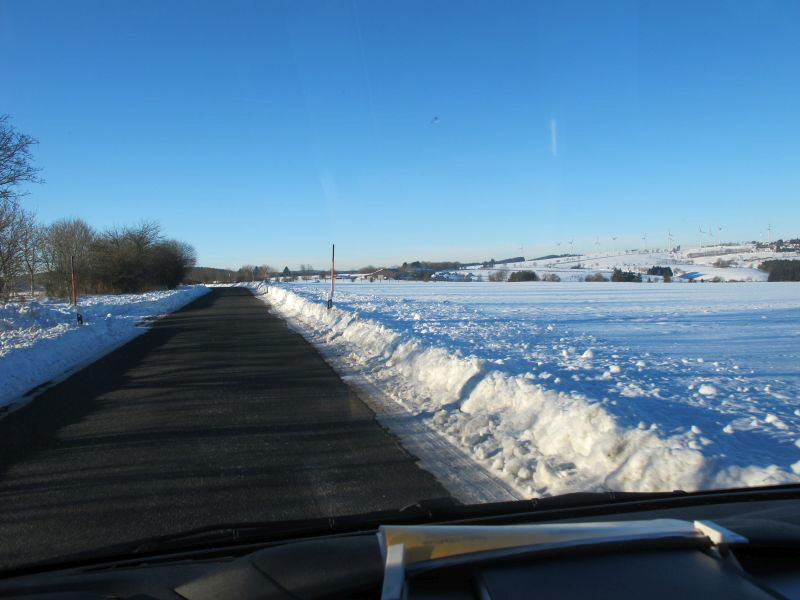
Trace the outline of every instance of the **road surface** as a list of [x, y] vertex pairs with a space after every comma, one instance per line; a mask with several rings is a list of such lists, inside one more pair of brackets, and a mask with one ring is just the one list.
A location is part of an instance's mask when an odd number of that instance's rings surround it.
[[222, 523], [297, 519], [348, 514], [403, 507], [420, 499], [448, 496], [444, 489], [375, 420], [373, 414], [303, 338], [292, 331], [245, 288], [218, 288], [157, 323], [146, 333], [40, 395], [28, 405], [0, 419], [0, 569], [130, 541]]

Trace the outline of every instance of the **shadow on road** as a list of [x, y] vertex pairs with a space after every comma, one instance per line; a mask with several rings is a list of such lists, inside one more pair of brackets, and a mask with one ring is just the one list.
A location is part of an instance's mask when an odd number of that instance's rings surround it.
[[157, 323], [148, 332], [37, 397], [30, 404], [0, 420], [0, 565], [8, 566], [218, 523], [311, 518], [398, 508], [422, 499], [448, 495], [375, 420], [373, 414], [303, 338], [290, 330], [245, 288], [218, 288]]

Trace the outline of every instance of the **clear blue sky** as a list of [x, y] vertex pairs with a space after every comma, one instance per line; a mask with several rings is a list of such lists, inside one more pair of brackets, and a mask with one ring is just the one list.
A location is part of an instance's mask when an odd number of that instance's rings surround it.
[[754, 239], [771, 223], [774, 237], [800, 235], [800, 4], [796, 0], [608, 2], [537, 1], [491, 2], [386, 1], [246, 2], [0, 0], [0, 113], [9, 113], [16, 127], [41, 141], [34, 154], [47, 183], [32, 187], [26, 201], [44, 221], [80, 215], [97, 228], [157, 219], [168, 235], [194, 243], [202, 265], [232, 267], [248, 262], [324, 267], [332, 240], [344, 267], [417, 259], [475, 259], [547, 252], [574, 238], [576, 251], [610, 246], [613, 234], [630, 246], [665, 244], [668, 228], [683, 245], [698, 244], [697, 226], [722, 226], [725, 240]]

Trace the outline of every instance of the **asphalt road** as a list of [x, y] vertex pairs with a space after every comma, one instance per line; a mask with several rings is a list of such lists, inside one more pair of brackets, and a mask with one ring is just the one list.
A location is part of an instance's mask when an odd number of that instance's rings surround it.
[[420, 499], [447, 496], [445, 490], [375, 420], [373, 414], [303, 338], [292, 331], [245, 288], [219, 288], [160, 321], [146, 333], [39, 396], [28, 405], [0, 419], [0, 569], [139, 539], [222, 523], [295, 519], [360, 513], [405, 506]]

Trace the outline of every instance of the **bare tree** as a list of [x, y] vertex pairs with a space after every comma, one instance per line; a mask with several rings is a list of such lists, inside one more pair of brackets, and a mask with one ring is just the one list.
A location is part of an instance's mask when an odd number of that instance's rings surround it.
[[29, 148], [37, 142], [32, 138], [19, 132], [12, 126], [8, 115], [0, 115], [0, 296], [12, 290], [21, 267], [21, 240], [26, 214], [17, 201], [24, 194], [18, 190], [21, 183], [38, 182], [37, 171], [31, 164], [32, 156]]
[[41, 252], [39, 230], [33, 213], [22, 208], [15, 197], [4, 201], [0, 200], [0, 295], [6, 296], [13, 293], [19, 276], [24, 272], [30, 275], [33, 282], [33, 273], [39, 268]]
[[251, 264], [247, 264], [240, 267], [237, 273], [237, 277], [236, 278], [237, 282], [253, 282], [255, 274], [257, 270], [257, 267]]
[[21, 227], [20, 254], [22, 266], [28, 277], [30, 294], [33, 298], [35, 291], [35, 275], [40, 269], [43, 263], [43, 230], [41, 226], [37, 224], [33, 213], [25, 211], [21, 220]]
[[27, 182], [39, 182], [40, 180], [37, 176], [38, 170], [32, 166], [31, 146], [35, 145], [37, 141], [28, 135], [18, 132], [10, 123], [10, 115], [0, 115], [0, 202], [15, 199], [22, 195], [18, 190], [19, 184]]
[[154, 222], [142, 222], [138, 226], [112, 228], [99, 235], [92, 243], [91, 262], [92, 271], [90, 279], [96, 289], [103, 291], [136, 293], [151, 288], [165, 286], [171, 288], [180, 283], [189, 268], [194, 265], [194, 250], [173, 240], [166, 240], [162, 237], [160, 226]]
[[70, 287], [71, 257], [75, 256], [75, 266], [79, 281], [83, 286], [87, 282], [91, 267], [91, 257], [92, 245], [97, 236], [94, 230], [84, 221], [80, 219], [63, 219], [54, 223], [47, 228], [43, 245], [43, 263], [48, 275], [46, 286], [49, 294], [60, 296], [68, 296]]
[[22, 225], [24, 218], [24, 211], [19, 205], [15, 198], [0, 199], [0, 296], [5, 296], [11, 292], [20, 270], [21, 254]]
[[300, 264], [299, 268], [302, 280], [308, 280], [313, 270], [313, 266], [309, 264]]
[[189, 270], [196, 265], [196, 253], [194, 248], [188, 243], [168, 239], [160, 241], [152, 246], [148, 252], [148, 265], [146, 282], [151, 287], [167, 286], [170, 290], [182, 282]]

